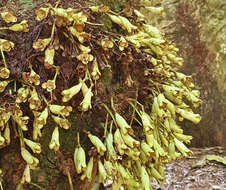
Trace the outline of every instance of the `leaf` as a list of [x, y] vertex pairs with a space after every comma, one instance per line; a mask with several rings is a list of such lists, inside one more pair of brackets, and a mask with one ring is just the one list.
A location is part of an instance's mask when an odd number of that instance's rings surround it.
[[210, 161], [216, 161], [221, 163], [225, 165], [226, 165], [226, 156], [222, 157], [217, 155], [207, 155], [206, 158]]

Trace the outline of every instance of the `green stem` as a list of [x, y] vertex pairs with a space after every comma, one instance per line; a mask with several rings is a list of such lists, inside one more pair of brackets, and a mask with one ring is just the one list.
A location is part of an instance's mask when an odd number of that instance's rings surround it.
[[4, 54], [3, 50], [3, 46], [0, 46], [1, 50], [1, 54], [3, 61], [5, 69], [6, 68], [8, 68], [8, 66], [7, 66]]
[[74, 190], [74, 189], [71, 177], [70, 173], [67, 169], [67, 175], [70, 187], [70, 190]]
[[79, 147], [81, 147], [80, 142], [80, 136], [78, 131], [77, 136], [77, 142]]
[[21, 148], [24, 147], [25, 149], [24, 139], [22, 130], [20, 126], [18, 126], [18, 129], [20, 141]]

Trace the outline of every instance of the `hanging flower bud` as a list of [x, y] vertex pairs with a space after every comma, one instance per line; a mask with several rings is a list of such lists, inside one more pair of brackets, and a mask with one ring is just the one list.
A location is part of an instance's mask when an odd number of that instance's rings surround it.
[[9, 83], [11, 81], [0, 81], [0, 93], [4, 91], [6, 87]]
[[181, 141], [187, 143], [185, 144], [189, 144], [192, 139], [192, 136], [186, 135], [179, 133], [175, 133], [177, 132], [173, 133], [177, 139]]
[[28, 89], [30, 88], [22, 87], [18, 89], [17, 94], [16, 103], [21, 103], [21, 102], [25, 103], [27, 101], [30, 90]]
[[48, 66], [45, 68], [51, 68], [52, 65], [53, 67], [54, 63], [54, 59], [55, 51], [53, 47], [47, 47], [45, 51], [45, 57], [44, 62], [45, 66]]
[[124, 140], [125, 144], [126, 144], [130, 147], [132, 148], [139, 147], [140, 146], [140, 142], [136, 140], [129, 135], [128, 134], [124, 134], [121, 132], [122, 139]]
[[63, 117], [66, 116], [66, 117], [69, 116], [71, 111], [72, 111], [72, 107], [70, 106], [64, 106], [53, 104], [49, 106], [51, 112], [55, 114], [63, 116]]
[[94, 80], [98, 80], [99, 79], [101, 74], [99, 70], [97, 60], [95, 59], [93, 63], [93, 70], [91, 74], [91, 76], [92, 76]]
[[93, 162], [94, 158], [92, 156], [89, 161], [86, 169], [84, 173], [81, 177], [81, 180], [85, 180], [83, 179], [87, 178], [89, 182], [92, 180], [93, 165], [94, 161]]
[[113, 41], [107, 38], [101, 40], [101, 45], [103, 48], [105, 50], [113, 48], [114, 44]]
[[15, 16], [14, 15], [12, 12], [6, 11], [5, 12], [1, 12], [1, 16], [6, 23], [15, 22], [17, 22], [17, 17]]
[[0, 68], [0, 78], [6, 79], [9, 78], [10, 72], [10, 70], [8, 68], [4, 67], [2, 68]]
[[107, 137], [106, 138], [107, 151], [111, 159], [116, 160], [117, 160], [117, 153], [115, 151], [113, 144], [113, 137], [112, 133], [108, 133]]
[[148, 157], [151, 157], [153, 155], [154, 151], [145, 141], [142, 141], [141, 144], [141, 148]]
[[110, 177], [111, 176], [115, 176], [117, 171], [116, 172], [116, 168], [113, 166], [112, 162], [108, 161], [109, 160], [104, 160], [104, 166], [106, 170], [108, 176]]
[[152, 189], [150, 183], [150, 178], [144, 166], [141, 166], [140, 177], [141, 175], [141, 182], [144, 190], [148, 190]]
[[82, 85], [81, 81], [80, 83], [66, 90], [63, 90], [61, 93], [61, 95], [63, 95], [62, 101], [65, 102], [67, 102], [75, 95], [81, 90]]
[[46, 89], [49, 93], [50, 92], [56, 88], [55, 80], [49, 80], [46, 82], [42, 83], [42, 88]]
[[148, 145], [152, 148], [153, 147], [154, 135], [152, 134], [145, 134], [146, 136], [146, 140]]
[[49, 12], [49, 8], [40, 8], [35, 11], [36, 15], [36, 19], [37, 21], [41, 21], [47, 17]]
[[126, 149], [128, 149], [128, 148], [123, 140], [119, 129], [116, 129], [115, 133], [114, 134], [114, 143], [115, 143], [120, 154], [120, 155], [124, 155]]
[[13, 47], [14, 49], [14, 43], [8, 40], [2, 39], [0, 37], [0, 47], [1, 47], [3, 51], [7, 51], [8, 53]]
[[24, 141], [27, 145], [28, 146], [30, 147], [33, 152], [33, 153], [37, 153], [37, 154], [41, 153], [41, 147], [40, 143], [34, 142], [28, 139], [24, 138]]
[[44, 51], [44, 49], [48, 46], [51, 41], [51, 38], [46, 38], [44, 39], [39, 39], [35, 42], [33, 44], [33, 48], [35, 49], [39, 49], [40, 51]]
[[60, 145], [59, 138], [59, 128], [57, 127], [55, 127], [54, 131], [53, 131], [51, 140], [49, 144], [49, 148], [54, 150], [55, 152], [59, 150]]
[[46, 107], [41, 113], [39, 117], [37, 119], [37, 124], [39, 125], [43, 125], [41, 126], [46, 125], [48, 116], [48, 107]]
[[35, 88], [34, 87], [32, 91], [30, 91], [31, 96], [28, 100], [30, 109], [33, 110], [38, 110], [41, 106], [41, 100], [40, 100], [37, 92]]
[[105, 183], [105, 182], [107, 178], [107, 173], [105, 168], [100, 159], [98, 159], [98, 170], [99, 182], [101, 183]]
[[32, 156], [29, 151], [27, 151], [23, 146], [21, 149], [21, 154], [23, 158], [29, 166], [36, 167], [38, 165], [39, 161], [36, 157]]
[[9, 145], [10, 143], [10, 130], [8, 122], [7, 124], [4, 131], [4, 135], [3, 135], [5, 139], [6, 144]]
[[79, 174], [86, 169], [86, 157], [84, 149], [81, 147], [77, 148], [76, 147], [74, 154], [74, 161], [76, 170], [78, 174]]
[[1, 131], [0, 134], [0, 146], [4, 145], [5, 141], [5, 138], [1, 135]]
[[201, 114], [193, 114], [195, 113], [182, 109], [178, 108], [177, 107], [176, 112], [182, 116], [184, 118], [191, 121], [196, 124], [199, 123], [202, 118], [200, 115]]
[[185, 156], [188, 156], [192, 154], [192, 151], [187, 148], [183, 143], [176, 138], [174, 138], [174, 142], [177, 148], [183, 155], [183, 156], [187, 157]]
[[29, 27], [26, 20], [21, 21], [20, 23], [16, 24], [13, 25], [8, 28], [10, 30], [17, 32], [18, 31], [29, 32]]
[[32, 68], [30, 73], [28, 72], [23, 72], [22, 76], [24, 81], [25, 81], [31, 84], [38, 85], [40, 84], [40, 76], [37, 74], [35, 72]]
[[37, 141], [39, 137], [43, 136], [42, 135], [41, 130], [42, 126], [43, 128], [42, 124], [41, 126], [37, 124], [37, 119], [35, 119], [33, 123], [33, 140]]
[[154, 128], [151, 118], [147, 113], [142, 111], [141, 114], [141, 118], [144, 130], [145, 135], [147, 133], [151, 133], [152, 132]]
[[11, 116], [11, 112], [7, 112], [7, 111], [3, 109], [1, 110], [0, 108], [0, 128], [2, 128], [3, 129], [5, 125], [9, 120]]
[[103, 143], [98, 137], [93, 135], [89, 133], [88, 136], [90, 140], [97, 149], [98, 152], [101, 156], [104, 155], [105, 150], [106, 152], [106, 147]]
[[115, 119], [118, 126], [119, 126], [122, 133], [125, 134], [130, 133], [128, 134], [133, 134], [133, 132], [134, 132], [132, 128], [126, 121], [123, 117], [116, 112], [115, 115]]
[[151, 176], [153, 176], [161, 185], [162, 181], [163, 183], [164, 177], [162, 176], [161, 175], [156, 168], [152, 165], [151, 166]]
[[28, 183], [30, 183], [31, 182], [30, 169], [29, 165], [27, 164], [24, 170], [23, 175], [21, 180], [21, 184]]
[[82, 106], [82, 110], [83, 112], [87, 111], [92, 108], [91, 101], [92, 96], [93, 96], [92, 90], [90, 87], [89, 89], [85, 95], [83, 101], [79, 104]]
[[61, 128], [68, 129], [71, 127], [71, 124], [67, 119], [58, 117], [58, 116], [51, 115], [53, 119]]

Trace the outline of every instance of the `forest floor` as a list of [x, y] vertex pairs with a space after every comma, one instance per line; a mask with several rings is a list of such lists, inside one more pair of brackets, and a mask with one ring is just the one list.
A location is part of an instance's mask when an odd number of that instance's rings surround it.
[[193, 155], [189, 157], [178, 160], [166, 165], [165, 176], [166, 182], [160, 185], [154, 180], [152, 180], [152, 186], [154, 190], [226, 190], [226, 165], [214, 161], [210, 161], [206, 159], [206, 155], [214, 154], [215, 155], [226, 155], [226, 150], [221, 147], [214, 147], [210, 148], [192, 148]]

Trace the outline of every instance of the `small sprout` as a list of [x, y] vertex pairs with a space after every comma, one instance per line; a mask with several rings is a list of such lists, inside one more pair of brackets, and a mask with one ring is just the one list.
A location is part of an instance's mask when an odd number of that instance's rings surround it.
[[33, 152], [33, 153], [37, 153], [37, 154], [41, 153], [41, 147], [40, 143], [35, 142], [28, 139], [24, 138], [24, 141], [26, 145], [30, 147]]
[[68, 102], [74, 95], [78, 94], [81, 89], [82, 85], [82, 82], [80, 82], [80, 83], [68, 89], [62, 91], [61, 94], [62, 95], [63, 95], [62, 101], [64, 102]]
[[16, 15], [15, 17], [13, 13], [9, 11], [4, 11], [6, 12], [2, 12], [1, 15], [1, 16], [6, 23], [17, 22], [17, 18]]
[[52, 115], [51, 115], [53, 119], [61, 128], [68, 129], [71, 127], [71, 124], [67, 119]]
[[28, 97], [28, 96], [30, 92], [29, 88], [23, 87], [22, 87], [18, 89], [17, 94], [16, 103], [23, 103], [21, 102], [25, 103], [27, 101]]
[[21, 147], [21, 154], [23, 158], [29, 166], [33, 167], [33, 168], [37, 166], [39, 162], [39, 161], [36, 157], [32, 156], [30, 152], [28, 151], [23, 147]]
[[59, 128], [57, 127], [55, 127], [53, 133], [52, 132], [52, 137], [50, 143], [49, 144], [49, 148], [54, 150], [55, 152], [59, 150], [60, 145], [59, 138]]
[[9, 78], [10, 72], [10, 70], [8, 68], [4, 67], [2, 68], [0, 68], [0, 78], [6, 79]]
[[41, 105], [41, 100], [40, 100], [37, 92], [35, 88], [34, 87], [32, 91], [30, 91], [31, 96], [28, 100], [30, 109], [32, 110], [36, 110], [40, 109]]
[[69, 116], [70, 112], [72, 111], [72, 107], [70, 106], [64, 106], [52, 104], [52, 105], [49, 106], [51, 112], [55, 114], [60, 115], [64, 117], [65, 116]]
[[43, 83], [42, 86], [42, 88], [46, 89], [49, 93], [50, 92], [56, 88], [55, 81], [56, 80], [48, 80], [48, 81]]
[[4, 39], [0, 39], [0, 47], [3, 51], [7, 51], [8, 53], [13, 47], [14, 49], [14, 43], [10, 41]]
[[13, 25], [8, 28], [10, 30], [17, 32], [18, 31], [29, 32], [29, 27], [26, 20], [21, 21], [20, 23], [16, 24]]
[[105, 145], [103, 143], [97, 136], [93, 135], [90, 133], [89, 132], [88, 136], [93, 145], [97, 148], [97, 151], [101, 156], [105, 154], [103, 153], [107, 151], [105, 150], [107, 150]]
[[44, 51], [44, 49], [48, 46], [51, 41], [51, 38], [46, 38], [44, 39], [39, 39], [35, 42], [33, 44], [33, 48], [35, 49], [39, 49], [40, 51]]
[[49, 8], [40, 8], [35, 11], [36, 15], [36, 19], [37, 21], [41, 21], [47, 17], [49, 12]]

